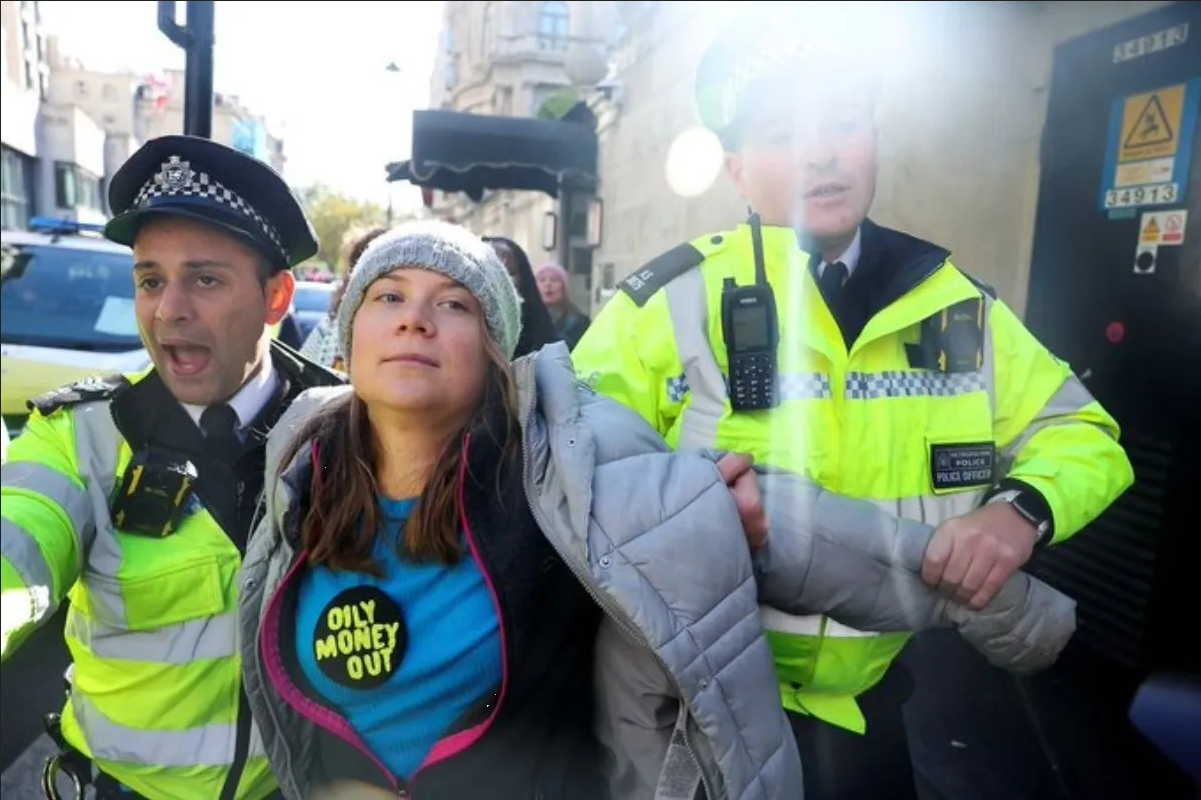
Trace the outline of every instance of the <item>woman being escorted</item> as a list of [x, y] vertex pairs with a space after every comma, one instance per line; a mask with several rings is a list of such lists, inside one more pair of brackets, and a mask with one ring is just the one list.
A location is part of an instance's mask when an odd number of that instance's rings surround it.
[[[427, 222], [400, 226], [370, 243], [350, 277], [336, 320], [352, 385], [304, 394], [274, 428], [268, 446], [266, 510], [247, 552], [241, 584], [245, 687], [263, 743], [286, 798], [351, 797], [374, 788], [426, 800], [588, 800], [612, 796], [693, 800], [702, 784], [709, 800], [800, 797], [800, 769], [759, 618], [748, 541], [766, 533], [753, 512], [743, 522], [749, 463], [668, 452], [662, 440], [634, 414], [579, 385], [561, 343], [509, 365], [521, 331], [518, 293], [492, 248], [462, 228]], [[646, 706], [639, 687], [666, 683], [687, 699], [641, 735], [626, 734], [625, 714], [600, 710]], [[666, 753], [648, 771], [614, 767], [634, 761], [623, 747]], [[613, 645], [595, 658], [598, 636]], [[623, 647], [641, 658], [613, 657]]]

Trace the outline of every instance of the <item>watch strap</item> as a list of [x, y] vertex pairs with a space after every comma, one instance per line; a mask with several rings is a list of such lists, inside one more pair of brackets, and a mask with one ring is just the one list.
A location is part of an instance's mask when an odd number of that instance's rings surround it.
[[1040, 493], [1028, 486], [1019, 482], [1006, 480], [986, 498], [985, 503], [1006, 502], [1020, 515], [1036, 529], [1037, 537], [1035, 546], [1040, 547], [1050, 543], [1054, 533], [1053, 517], [1049, 505]]

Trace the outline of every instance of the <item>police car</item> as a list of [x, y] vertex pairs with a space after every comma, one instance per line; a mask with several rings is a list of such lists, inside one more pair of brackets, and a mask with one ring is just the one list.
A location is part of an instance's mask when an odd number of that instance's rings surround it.
[[96, 375], [140, 371], [151, 363], [139, 337], [134, 310], [134, 284], [132, 278], [132, 254], [129, 248], [103, 239], [103, 226], [49, 218], [33, 218], [27, 231], [3, 231], [0, 235], [2, 258], [2, 281], [0, 295], [0, 411], [11, 434], [16, 435], [28, 414], [26, 401], [56, 387]]

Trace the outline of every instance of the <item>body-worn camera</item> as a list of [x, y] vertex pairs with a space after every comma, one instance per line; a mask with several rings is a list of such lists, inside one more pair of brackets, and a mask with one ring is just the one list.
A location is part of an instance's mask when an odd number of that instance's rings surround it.
[[194, 486], [199, 473], [191, 461], [166, 449], [149, 447], [134, 454], [110, 503], [110, 511], [114, 524], [123, 532], [157, 538], [166, 537], [176, 530], [187, 512], [194, 495]]
[[922, 321], [920, 339], [916, 346], [910, 346], [910, 366], [946, 373], [958, 373], [975, 372], [982, 368], [984, 355], [984, 301], [978, 297], [959, 302]]

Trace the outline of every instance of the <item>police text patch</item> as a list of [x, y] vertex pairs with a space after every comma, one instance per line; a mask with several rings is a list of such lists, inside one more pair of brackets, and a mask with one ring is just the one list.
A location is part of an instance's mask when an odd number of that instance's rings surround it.
[[407, 631], [400, 606], [376, 586], [359, 586], [342, 591], [327, 605], [317, 623], [312, 646], [317, 665], [328, 678], [345, 687], [365, 690], [377, 688], [387, 681], [398, 669], [407, 644]]
[[932, 444], [930, 458], [932, 484], [935, 491], [951, 490], [992, 485], [996, 459], [996, 448], [993, 442], [974, 443]]

